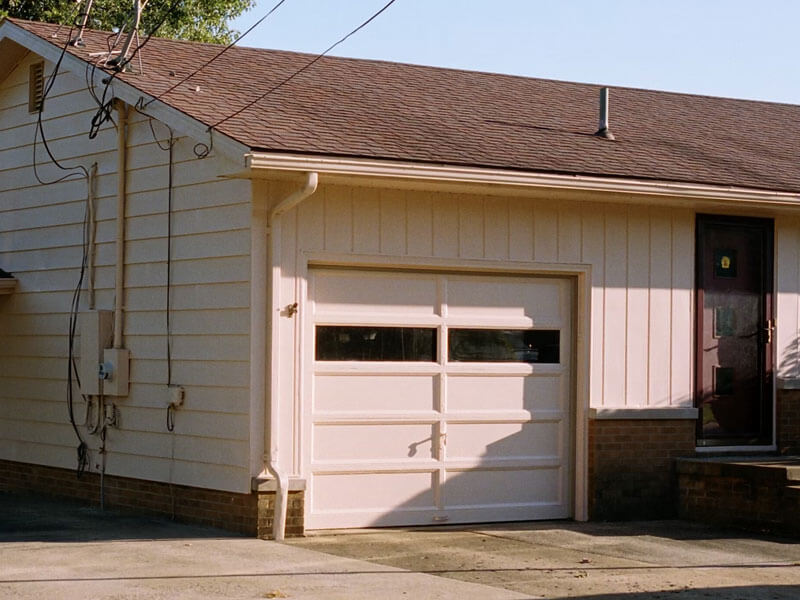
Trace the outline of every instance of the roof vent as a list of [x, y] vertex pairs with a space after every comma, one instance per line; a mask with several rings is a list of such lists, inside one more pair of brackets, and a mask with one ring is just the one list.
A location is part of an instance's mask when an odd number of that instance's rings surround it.
[[44, 62], [37, 62], [30, 65], [29, 72], [29, 87], [28, 110], [31, 113], [36, 113], [41, 109], [44, 98]]
[[609, 128], [609, 88], [604, 87], [600, 89], [600, 104], [599, 127], [598, 131], [595, 134], [596, 136], [611, 140], [616, 140]]

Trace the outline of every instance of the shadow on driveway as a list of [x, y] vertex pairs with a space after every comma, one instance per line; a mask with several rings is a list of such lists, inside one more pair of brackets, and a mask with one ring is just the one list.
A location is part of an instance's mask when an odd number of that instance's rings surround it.
[[589, 600], [697, 599], [718, 598], [726, 600], [797, 600], [800, 596], [800, 545], [791, 540], [717, 529], [701, 524], [675, 520], [619, 523], [582, 523], [559, 521], [405, 530], [322, 532], [304, 539], [290, 540], [291, 545], [386, 566], [519, 592], [531, 598], [571, 598]]
[[795, 600], [800, 599], [800, 545], [789, 540], [732, 532], [680, 521], [620, 523], [580, 523], [561, 521], [415, 529], [364, 530], [315, 535], [281, 544], [234, 535], [216, 529], [188, 526], [157, 518], [135, 517], [69, 502], [44, 500], [36, 497], [0, 494], [0, 596], [32, 600], [50, 596], [65, 600], [137, 598], [319, 598], [332, 599], [417, 598], [507, 600], [538, 598], [570, 598], [580, 600]]
[[105, 510], [66, 500], [55, 500], [43, 499], [35, 496], [0, 493], [0, 543], [15, 542], [79, 542], [125, 540], [218, 538], [227, 537], [235, 538], [242, 536], [222, 530], [179, 524], [164, 518], [126, 515], [113, 510]]

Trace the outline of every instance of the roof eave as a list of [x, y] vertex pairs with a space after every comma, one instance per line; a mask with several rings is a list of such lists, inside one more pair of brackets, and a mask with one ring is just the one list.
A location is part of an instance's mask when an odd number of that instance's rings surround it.
[[245, 155], [246, 170], [236, 176], [258, 178], [277, 172], [290, 173], [315, 172], [330, 179], [355, 178], [379, 180], [401, 180], [450, 184], [454, 186], [493, 187], [507, 189], [554, 189], [579, 193], [600, 192], [604, 197], [611, 194], [623, 197], [653, 197], [691, 203], [712, 203], [725, 205], [800, 208], [800, 194], [758, 189], [665, 181], [562, 174], [440, 164], [428, 164], [399, 161], [252, 151]]
[[[209, 126], [158, 99], [148, 104], [143, 112], [168, 125], [180, 133], [201, 141], [209, 138]], [[51, 62], [57, 62], [62, 52], [61, 47], [45, 40], [10, 21], [6, 19], [0, 22], [0, 40], [8, 39]], [[147, 103], [153, 100], [152, 96], [130, 84], [116, 78], [112, 84], [113, 96], [131, 105], [141, 104], [141, 100]], [[234, 160], [240, 160], [242, 156], [249, 151], [249, 147], [226, 135], [214, 130], [213, 137], [213, 148]], [[62, 65], [65, 69], [78, 72], [85, 70], [86, 62], [68, 52], [63, 57]], [[109, 75], [101, 70], [95, 70], [94, 83], [99, 86], [105, 85], [101, 81]]]

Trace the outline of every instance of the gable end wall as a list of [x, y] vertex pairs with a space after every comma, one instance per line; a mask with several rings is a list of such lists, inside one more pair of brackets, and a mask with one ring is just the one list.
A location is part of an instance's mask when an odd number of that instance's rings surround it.
[[[166, 431], [167, 377], [166, 346], [167, 207], [168, 153], [157, 146], [146, 117], [131, 113], [125, 256], [125, 346], [132, 352], [130, 396], [114, 400], [120, 425], [107, 431], [107, 474], [238, 492], [250, 492], [249, 453], [249, 182], [217, 179], [216, 175], [235, 166], [215, 153], [199, 161], [192, 151], [198, 140], [179, 137], [174, 150], [171, 270], [172, 382], [186, 387], [185, 405], [175, 414], [175, 433]], [[15, 274], [18, 280], [16, 292], [0, 299], [0, 459], [75, 469], [77, 440], [67, 418], [67, 336], [70, 300], [78, 279], [87, 189], [82, 178], [44, 186], [36, 182], [31, 166], [36, 115], [28, 113], [28, 67], [38, 56], [28, 55], [0, 85], [0, 267]], [[96, 106], [86, 89], [84, 73], [60, 73], [47, 100], [42, 122], [52, 150], [66, 165], [96, 163], [96, 308], [113, 309], [114, 297], [117, 172], [116, 128], [107, 122], [93, 141], [86, 135]], [[64, 174], [48, 162], [40, 143], [37, 149], [40, 176], [48, 182]], [[79, 427], [90, 448], [90, 471], [99, 469], [98, 438]], [[158, 121], [153, 129], [164, 147], [169, 133]], [[79, 399], [74, 407], [78, 423], [85, 420], [85, 402]], [[54, 66], [46, 63], [46, 76]], [[85, 293], [80, 308], [87, 307]]]

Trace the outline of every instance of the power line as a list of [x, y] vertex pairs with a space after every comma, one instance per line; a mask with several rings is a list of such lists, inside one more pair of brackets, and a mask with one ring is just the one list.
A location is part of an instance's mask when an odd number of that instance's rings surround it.
[[91, 127], [89, 133], [89, 138], [94, 139], [105, 122], [111, 120], [111, 111], [113, 99], [113, 88], [112, 91], [112, 97], [106, 101], [106, 96], [114, 80], [127, 64], [131, 62], [137, 54], [150, 40], [167, 20], [172, 12], [182, 0], [174, 0], [164, 13], [162, 17], [148, 34], [144, 41], [135, 48], [129, 58], [125, 58], [117, 63], [114, 68], [114, 72], [104, 81], [105, 85], [99, 105], [98, 109], [91, 121]]
[[145, 108], [150, 104], [173, 91], [179, 86], [196, 75], [202, 70], [207, 67], [240, 41], [253, 30], [277, 10], [287, 0], [279, 0], [268, 12], [249, 28], [209, 60], [194, 71], [176, 83], [164, 92], [152, 98], [141, 106]]
[[209, 129], [217, 128], [221, 124], [238, 115], [277, 90], [302, 73], [312, 66], [336, 47], [353, 35], [365, 27], [391, 6], [397, 0], [389, 0], [385, 5], [357, 27], [348, 33], [302, 67], [258, 97], [253, 100], [240, 109], [210, 126]]

